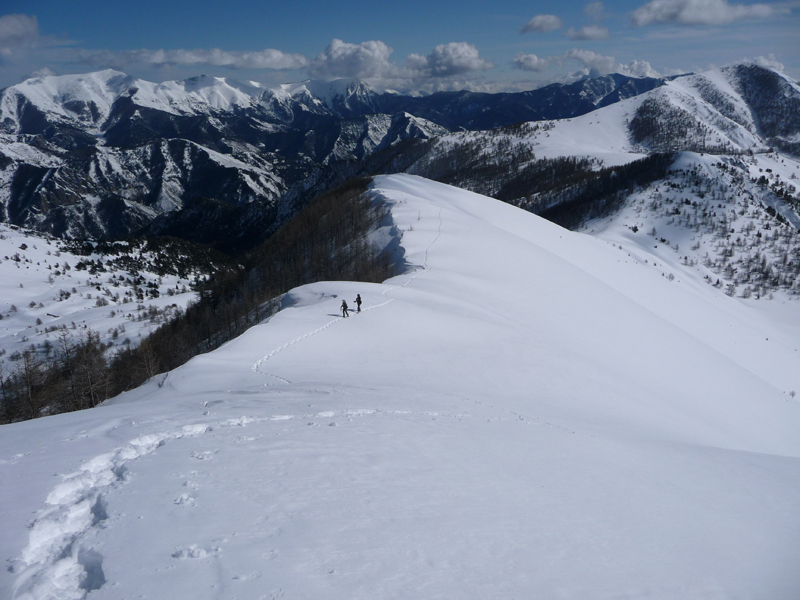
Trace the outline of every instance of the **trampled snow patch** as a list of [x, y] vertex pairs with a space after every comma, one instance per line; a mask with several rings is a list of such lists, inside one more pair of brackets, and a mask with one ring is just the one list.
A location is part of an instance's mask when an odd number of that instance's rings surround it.
[[15, 598], [22, 600], [48, 598], [80, 599], [97, 586], [99, 579], [105, 580], [102, 574], [102, 556], [91, 547], [91, 530], [102, 527], [108, 516], [105, 506], [104, 495], [108, 490], [124, 481], [128, 463], [154, 451], [168, 441], [202, 434], [209, 430], [209, 425], [195, 424], [184, 426], [176, 430], [159, 434], [150, 434], [131, 440], [129, 444], [110, 453], [98, 456], [83, 464], [78, 472], [66, 476], [63, 482], [51, 491], [46, 500], [48, 507], [42, 510], [32, 523], [28, 543], [14, 571], [21, 572], [15, 590]]

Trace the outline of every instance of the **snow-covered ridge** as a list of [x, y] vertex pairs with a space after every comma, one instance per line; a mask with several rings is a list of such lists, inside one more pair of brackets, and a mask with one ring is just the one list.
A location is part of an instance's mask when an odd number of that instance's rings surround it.
[[308, 80], [294, 83], [284, 84], [266, 92], [264, 96], [289, 97], [299, 99], [309, 99], [330, 109], [336, 108], [337, 104], [345, 103], [352, 97], [362, 99], [377, 91], [364, 82], [357, 80], [343, 78], [330, 81]]
[[[645, 156], [649, 151], [702, 150], [703, 143], [710, 152], [724, 147], [735, 153], [762, 153], [768, 151], [775, 140], [760, 128], [758, 122], [768, 117], [757, 112], [766, 108], [753, 106], [743, 95], [744, 78], [733, 66], [698, 74], [675, 78], [661, 87], [575, 118], [529, 124], [510, 133], [463, 132], [447, 134], [441, 137], [444, 144], [457, 144], [466, 141], [484, 139], [487, 146], [496, 146], [499, 140], [506, 139], [512, 143], [530, 146], [537, 157], [550, 158], [569, 156], [598, 158], [607, 166], [624, 164]], [[634, 127], [637, 117], [654, 120], [656, 129], [666, 137], [663, 146], [652, 144], [651, 137], [637, 143]], [[762, 69], [786, 84], [789, 98], [800, 104], [800, 89], [795, 82], [776, 73]], [[790, 132], [784, 135], [788, 141], [800, 134], [800, 127], [787, 122]], [[704, 132], [697, 143], [684, 134], [684, 130]], [[674, 128], [676, 132], [673, 137], [667, 132]]]
[[[0, 205], [6, 208], [4, 218], [20, 225], [71, 236], [116, 236], [145, 231], [166, 231], [202, 242], [240, 230], [238, 223], [265, 220], [246, 236], [250, 239], [276, 226], [275, 215], [286, 216], [303, 198], [323, 190], [331, 163], [363, 160], [404, 140], [438, 138], [430, 147], [436, 152], [464, 143], [476, 145], [502, 169], [503, 145], [524, 149], [525, 160], [584, 157], [598, 167], [621, 166], [656, 152], [763, 153], [771, 148], [790, 156], [800, 153], [800, 108], [800, 87], [778, 73], [753, 65], [743, 64], [671, 80], [636, 80], [614, 75], [566, 86], [515, 94], [444, 93], [423, 99], [381, 93], [358, 81], [302, 82], [268, 90], [255, 83], [202, 76], [179, 82], [152, 83], [134, 79], [116, 71], [35, 79], [0, 92]], [[231, 220], [217, 229], [188, 226], [199, 217], [188, 208], [207, 199], [234, 207]], [[582, 115], [503, 129], [493, 128], [545, 116]], [[386, 154], [397, 171], [415, 167]], [[160, 230], [155, 218], [166, 217], [167, 224]], [[536, 192], [519, 191], [531, 201]], [[235, 246], [247, 243], [237, 239], [225, 243]], [[388, 169], [381, 156], [374, 163]], [[494, 195], [494, 187], [479, 190]]]
[[[760, 600], [792, 600], [798, 587], [797, 504], [800, 500], [800, 402], [788, 392], [799, 389], [797, 302], [762, 304], [725, 296], [682, 277], [670, 281], [638, 257], [635, 239], [610, 242], [569, 232], [503, 203], [411, 176], [378, 177], [371, 193], [388, 204], [409, 271], [382, 284], [319, 282], [292, 291], [296, 303], [234, 341], [91, 411], [5, 426], [0, 437], [0, 475], [16, 494], [0, 494], [0, 545], [12, 569], [0, 571], [0, 595], [17, 598], [56, 597], [260, 597], [368, 598], [405, 596], [409, 591], [431, 597], [516, 597], [725, 598], [727, 589]], [[359, 292], [364, 310], [345, 319], [337, 316], [341, 299], [352, 300]]]
[[194, 114], [205, 112], [210, 108], [218, 110], [228, 110], [238, 106], [252, 106], [263, 89], [250, 83], [241, 83], [226, 78], [201, 76], [182, 81], [169, 81], [161, 83], [154, 83], [128, 76], [112, 69], [83, 75], [42, 76], [5, 89], [0, 106], [0, 120], [8, 132], [10, 123], [19, 123], [17, 108], [20, 96], [42, 111], [70, 119], [93, 123], [99, 126], [109, 115], [114, 102], [123, 96], [129, 97], [139, 106], [158, 109], [171, 114]]
[[339, 104], [344, 105], [353, 97], [363, 100], [373, 91], [361, 81], [337, 80], [326, 82], [310, 80], [295, 84], [288, 84], [269, 89], [256, 82], [241, 82], [227, 77], [210, 77], [203, 75], [184, 80], [155, 83], [132, 77], [116, 70], [106, 70], [86, 74], [36, 77], [5, 89], [0, 102], [0, 124], [6, 132], [17, 133], [22, 117], [18, 107], [26, 102], [44, 113], [99, 128], [108, 117], [115, 102], [123, 97], [130, 98], [136, 105], [176, 115], [196, 115], [216, 111], [228, 112], [238, 108], [254, 108], [260, 105], [268, 106], [272, 99], [292, 98], [333, 109]]
[[[258, 108], [269, 111], [274, 107], [297, 103], [304, 109], [332, 111], [340, 113], [362, 113], [373, 104], [377, 91], [361, 81], [345, 79], [326, 81], [309, 80], [268, 89], [255, 82], [240, 82], [230, 78], [200, 76], [182, 81], [150, 82], [128, 76], [119, 71], [107, 70], [88, 74], [38, 77], [5, 89], [0, 95], [0, 124], [7, 133], [18, 133], [24, 115], [20, 113], [20, 106], [28, 103], [44, 113], [98, 127], [107, 119], [115, 102], [121, 98], [130, 98], [137, 106], [159, 110], [173, 115], [202, 115], [217, 111], [228, 112], [238, 108]], [[651, 93], [672, 95], [669, 101], [681, 104], [679, 91], [693, 98], [692, 110], [710, 104], [727, 118], [756, 134], [753, 109], [742, 97], [746, 68], [757, 69], [785, 82], [786, 89], [800, 95], [798, 84], [770, 70], [743, 63], [694, 75], [679, 77], [667, 83], [666, 90], [655, 90]], [[598, 103], [612, 89], [605, 89], [604, 93], [596, 94]], [[586, 97], [587, 89], [580, 93]]]

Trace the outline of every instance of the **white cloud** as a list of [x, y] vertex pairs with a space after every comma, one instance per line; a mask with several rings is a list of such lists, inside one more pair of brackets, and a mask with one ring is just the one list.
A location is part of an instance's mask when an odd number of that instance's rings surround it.
[[605, 17], [604, 12], [604, 7], [603, 3], [598, 1], [586, 5], [584, 9], [584, 14], [591, 19], [596, 21], [600, 20]]
[[545, 70], [549, 67], [552, 61], [552, 58], [540, 58], [534, 54], [529, 54], [519, 53], [513, 58], [513, 63], [516, 68], [526, 71], [537, 72]]
[[397, 67], [387, 59], [394, 50], [382, 41], [369, 41], [358, 44], [351, 44], [335, 38], [329, 45], [324, 52], [320, 53], [310, 66], [310, 72], [313, 77], [330, 78], [341, 77], [362, 79], [386, 77], [396, 75]]
[[520, 33], [547, 32], [561, 28], [563, 25], [561, 19], [554, 15], [536, 15], [527, 24], [522, 27]]
[[616, 64], [614, 57], [602, 55], [589, 50], [579, 49], [572, 49], [563, 54], [560, 60], [575, 60], [584, 64], [593, 74], [600, 75], [604, 75], [615, 71]]
[[307, 65], [308, 61], [304, 56], [296, 54], [287, 54], [275, 49], [251, 52], [235, 52], [218, 49], [170, 50], [151, 50], [143, 49], [128, 51], [84, 51], [80, 53], [79, 62], [94, 66], [123, 68], [129, 65], [151, 65], [155, 66], [172, 65], [190, 66], [195, 65], [207, 65], [225, 67], [235, 69], [273, 69], [277, 70], [301, 68]]
[[642, 26], [654, 23], [676, 23], [682, 25], [717, 25], [731, 23], [735, 21], [756, 19], [769, 17], [776, 12], [770, 6], [763, 4], [754, 4], [750, 5], [736, 4], [731, 5], [725, 0], [652, 0], [634, 11], [631, 20], [633, 25]]
[[767, 57], [761, 56], [756, 57], [753, 61], [756, 64], [763, 67], [772, 69], [779, 72], [783, 72], [785, 67], [782, 63], [777, 60], [774, 54], [769, 54]]
[[394, 86], [399, 81], [416, 81], [433, 78], [447, 78], [472, 72], [490, 69], [494, 65], [479, 56], [479, 51], [474, 45], [464, 42], [455, 42], [436, 46], [430, 54], [424, 55], [413, 53], [408, 56], [403, 68], [388, 60], [393, 50], [381, 41], [364, 42], [358, 45], [334, 40], [323, 53], [319, 54], [309, 68], [310, 76], [325, 78], [344, 77], [371, 80], [378, 85], [384, 85], [377, 80], [391, 81]]
[[652, 67], [649, 62], [636, 60], [626, 64], [618, 63], [613, 56], [602, 55], [589, 50], [573, 48], [561, 55], [540, 58], [533, 54], [518, 54], [514, 59], [514, 67], [526, 71], [542, 71], [555, 63], [560, 65], [567, 61], [576, 61], [582, 64], [585, 69], [580, 75], [594, 77], [614, 73], [618, 73], [634, 77], [660, 77], [659, 72]]
[[564, 33], [564, 37], [574, 40], [607, 40], [610, 34], [609, 30], [605, 27], [597, 25], [589, 25], [576, 30], [571, 27]]
[[38, 70], [31, 72], [28, 78], [36, 78], [56, 75], [56, 72], [51, 69], [47, 67], [44, 67]]
[[436, 46], [432, 52], [426, 57], [415, 54], [409, 55], [406, 63], [408, 67], [425, 75], [436, 77], [445, 77], [462, 74], [472, 71], [486, 70], [493, 67], [492, 63], [480, 58], [478, 49], [474, 45], [464, 42], [454, 42]]
[[[651, 77], [655, 78], [663, 76], [659, 72], [652, 67], [648, 61], [643, 61], [635, 60], [625, 65], [619, 65], [620, 67], [619, 71], [620, 73], [634, 77]], [[681, 74], [683, 71], [675, 69], [673, 74]]]
[[36, 17], [20, 14], [9, 14], [0, 16], [0, 55], [8, 55], [13, 49], [30, 44], [35, 43], [39, 37], [38, 22]]
[[428, 67], [428, 57], [419, 54], [413, 53], [406, 58], [406, 66], [411, 70], [417, 72], [422, 71]]
[[597, 76], [615, 73], [635, 77], [659, 77], [660, 75], [657, 70], [653, 69], [649, 62], [643, 61], [635, 60], [627, 64], [619, 63], [611, 56], [602, 55], [588, 50], [578, 49], [573, 49], [566, 52], [562, 57], [565, 60], [575, 60], [583, 64], [589, 71], [589, 76]]

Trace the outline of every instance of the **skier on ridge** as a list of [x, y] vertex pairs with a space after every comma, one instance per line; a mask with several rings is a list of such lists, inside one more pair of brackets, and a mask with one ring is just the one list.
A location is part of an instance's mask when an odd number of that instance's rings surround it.
[[362, 300], [359, 293], [358, 295], [357, 293], [357, 298], [356, 296], [355, 302], [357, 306], [357, 313], [359, 313], [361, 312], [361, 308]]

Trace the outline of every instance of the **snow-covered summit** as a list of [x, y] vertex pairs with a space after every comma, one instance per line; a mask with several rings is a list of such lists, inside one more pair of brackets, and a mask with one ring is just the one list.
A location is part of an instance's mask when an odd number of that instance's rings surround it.
[[[11, 568], [0, 572], [0, 594], [9, 597], [255, 597], [376, 598], [599, 597], [667, 599], [693, 597], [793, 600], [800, 585], [795, 531], [800, 527], [800, 403], [787, 392], [799, 389], [797, 302], [755, 305], [686, 281], [669, 281], [637, 258], [634, 249], [571, 233], [506, 204], [408, 175], [377, 178], [372, 194], [390, 206], [393, 224], [376, 233], [376, 239], [396, 241], [409, 269], [386, 283], [322, 282], [298, 288], [284, 298], [287, 309], [228, 344], [96, 409], [3, 427], [0, 443], [2, 529], [0, 543]], [[358, 292], [364, 300], [361, 314], [338, 317], [342, 298], [350, 303]]]
[[257, 97], [264, 89], [249, 82], [241, 82], [225, 77], [210, 77], [202, 75], [181, 81], [169, 81], [156, 85], [149, 84], [140, 89], [133, 97], [137, 104], [148, 105], [162, 109], [165, 104], [172, 109], [181, 109], [189, 113], [197, 112], [202, 113], [209, 108], [216, 110], [228, 111], [236, 107], [249, 107], [255, 105]]
[[653, 152], [692, 151], [722, 154], [764, 153], [773, 148], [800, 157], [800, 96], [800, 84], [782, 74], [747, 62], [685, 76], [677, 77], [654, 89], [573, 118], [529, 123], [511, 132], [456, 132], [443, 137], [444, 144], [454, 144], [483, 139], [485, 145], [494, 146], [500, 138], [528, 146], [539, 157], [579, 156], [600, 159], [607, 167], [627, 163]]
[[122, 97], [130, 98], [136, 105], [160, 110], [170, 114], [201, 114], [210, 110], [229, 110], [236, 106], [250, 106], [256, 103], [255, 96], [264, 90], [249, 83], [242, 83], [226, 78], [201, 76], [182, 81], [170, 81], [155, 83], [135, 78], [113, 69], [80, 75], [45, 76], [27, 80], [3, 90], [0, 102], [0, 122], [8, 133], [16, 133], [24, 129], [25, 109], [28, 104], [40, 114], [100, 127], [110, 115], [114, 103]]
[[29, 79], [19, 84], [5, 89], [0, 96], [0, 124], [8, 133], [16, 133], [18, 128], [23, 126], [25, 104], [29, 104], [42, 112], [58, 116], [66, 120], [76, 120], [91, 125], [99, 126], [108, 116], [115, 100], [131, 88], [139, 85], [138, 80], [118, 71], [108, 70], [79, 75], [45, 76]]
[[236, 108], [268, 107], [273, 100], [287, 100], [319, 106], [331, 111], [348, 111], [363, 112], [375, 90], [359, 80], [308, 81], [282, 85], [272, 89], [255, 82], [242, 82], [226, 77], [211, 77], [203, 75], [180, 81], [167, 81], [155, 83], [135, 78], [113, 69], [78, 75], [44, 76], [31, 79], [5, 89], [0, 96], [0, 122], [7, 133], [17, 133], [23, 130], [25, 116], [20, 107], [28, 104], [43, 114], [98, 127], [109, 117], [114, 102], [123, 97], [129, 98], [138, 106], [160, 110], [169, 114], [182, 115], [206, 114], [210, 111], [230, 111]]

